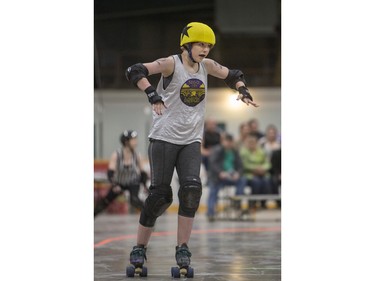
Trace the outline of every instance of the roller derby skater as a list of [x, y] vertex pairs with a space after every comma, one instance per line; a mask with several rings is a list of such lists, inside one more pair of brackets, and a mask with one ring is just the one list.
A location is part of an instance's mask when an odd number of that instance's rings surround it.
[[142, 170], [139, 156], [136, 151], [137, 143], [137, 132], [133, 130], [125, 130], [120, 136], [120, 142], [123, 146], [112, 153], [111, 159], [110, 159], [107, 173], [108, 181], [112, 184], [106, 196], [97, 202], [94, 209], [94, 218], [103, 211], [120, 195], [126, 190], [128, 190], [130, 194], [130, 204], [135, 208], [139, 210], [143, 209], [143, 203], [139, 196], [140, 185], [142, 184], [147, 192], [147, 184], [148, 176], [146, 172]]
[[[181, 54], [158, 59], [152, 62], [135, 64], [127, 68], [126, 77], [136, 87], [145, 92], [153, 110], [153, 118], [149, 136], [149, 143], [148, 154], [149, 158], [151, 183], [149, 193], [139, 219], [136, 248], [147, 248], [157, 218], [163, 214], [172, 203], [173, 196], [171, 185], [173, 173], [175, 168], [179, 179], [179, 189], [178, 194], [179, 200], [176, 260], [180, 270], [186, 271], [186, 275], [192, 277], [194, 273], [189, 272], [191, 254], [187, 246], [191, 235], [195, 214], [198, 209], [202, 192], [202, 186], [200, 176], [200, 169], [202, 160], [201, 151], [207, 90], [207, 76], [211, 75], [224, 80], [229, 87], [240, 92], [238, 98], [247, 105], [258, 106], [253, 100], [246, 86], [243, 73], [239, 70], [231, 70], [208, 58], [208, 54], [215, 44], [215, 35], [211, 28], [205, 24], [197, 22], [192, 22], [183, 28], [180, 39]], [[156, 89], [151, 85], [147, 76], [161, 73], [161, 77]], [[134, 249], [130, 256], [130, 264], [134, 263]]]

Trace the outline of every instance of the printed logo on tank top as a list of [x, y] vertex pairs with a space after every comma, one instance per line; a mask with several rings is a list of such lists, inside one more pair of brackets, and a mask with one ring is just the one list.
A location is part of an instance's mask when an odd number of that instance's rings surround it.
[[202, 101], [204, 100], [205, 96], [205, 87], [204, 83], [200, 80], [195, 78], [193, 78], [186, 81], [181, 88], [180, 93], [180, 98], [181, 100], [185, 105], [193, 107], [197, 105]]

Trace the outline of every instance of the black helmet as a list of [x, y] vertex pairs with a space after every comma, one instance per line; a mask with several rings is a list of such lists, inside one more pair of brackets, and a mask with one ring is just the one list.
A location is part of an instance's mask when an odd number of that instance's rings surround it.
[[125, 145], [125, 142], [129, 140], [137, 137], [138, 133], [136, 131], [132, 130], [125, 130], [120, 136], [120, 141], [122, 145]]

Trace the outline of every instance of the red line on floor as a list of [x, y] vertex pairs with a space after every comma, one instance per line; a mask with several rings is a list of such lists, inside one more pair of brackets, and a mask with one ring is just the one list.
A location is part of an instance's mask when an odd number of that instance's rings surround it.
[[[198, 234], [219, 233], [231, 233], [254, 232], [274, 232], [281, 231], [281, 227], [275, 227], [263, 228], [257, 227], [259, 228], [236, 228], [214, 229], [210, 229], [192, 230], [192, 234]], [[136, 234], [132, 234], [130, 235], [126, 235], [115, 237], [111, 237], [94, 244], [94, 248], [96, 248], [107, 244], [116, 241], [131, 239], [136, 239], [137, 235]], [[168, 236], [175, 235], [178, 233], [175, 231], [167, 231], [165, 232], [154, 232], [153, 231], [152, 236]]]

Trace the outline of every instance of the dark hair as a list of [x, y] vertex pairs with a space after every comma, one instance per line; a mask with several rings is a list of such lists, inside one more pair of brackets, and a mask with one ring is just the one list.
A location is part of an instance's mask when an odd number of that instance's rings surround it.
[[125, 146], [126, 142], [133, 138], [136, 138], [138, 134], [137, 133], [136, 131], [132, 130], [125, 130], [120, 136], [120, 143]]
[[232, 135], [228, 133], [224, 133], [223, 136], [224, 139], [228, 141], [233, 141], [234, 139]]
[[248, 134], [248, 137], [253, 137], [257, 139], [258, 141], [259, 137], [256, 133], [252, 132]]

